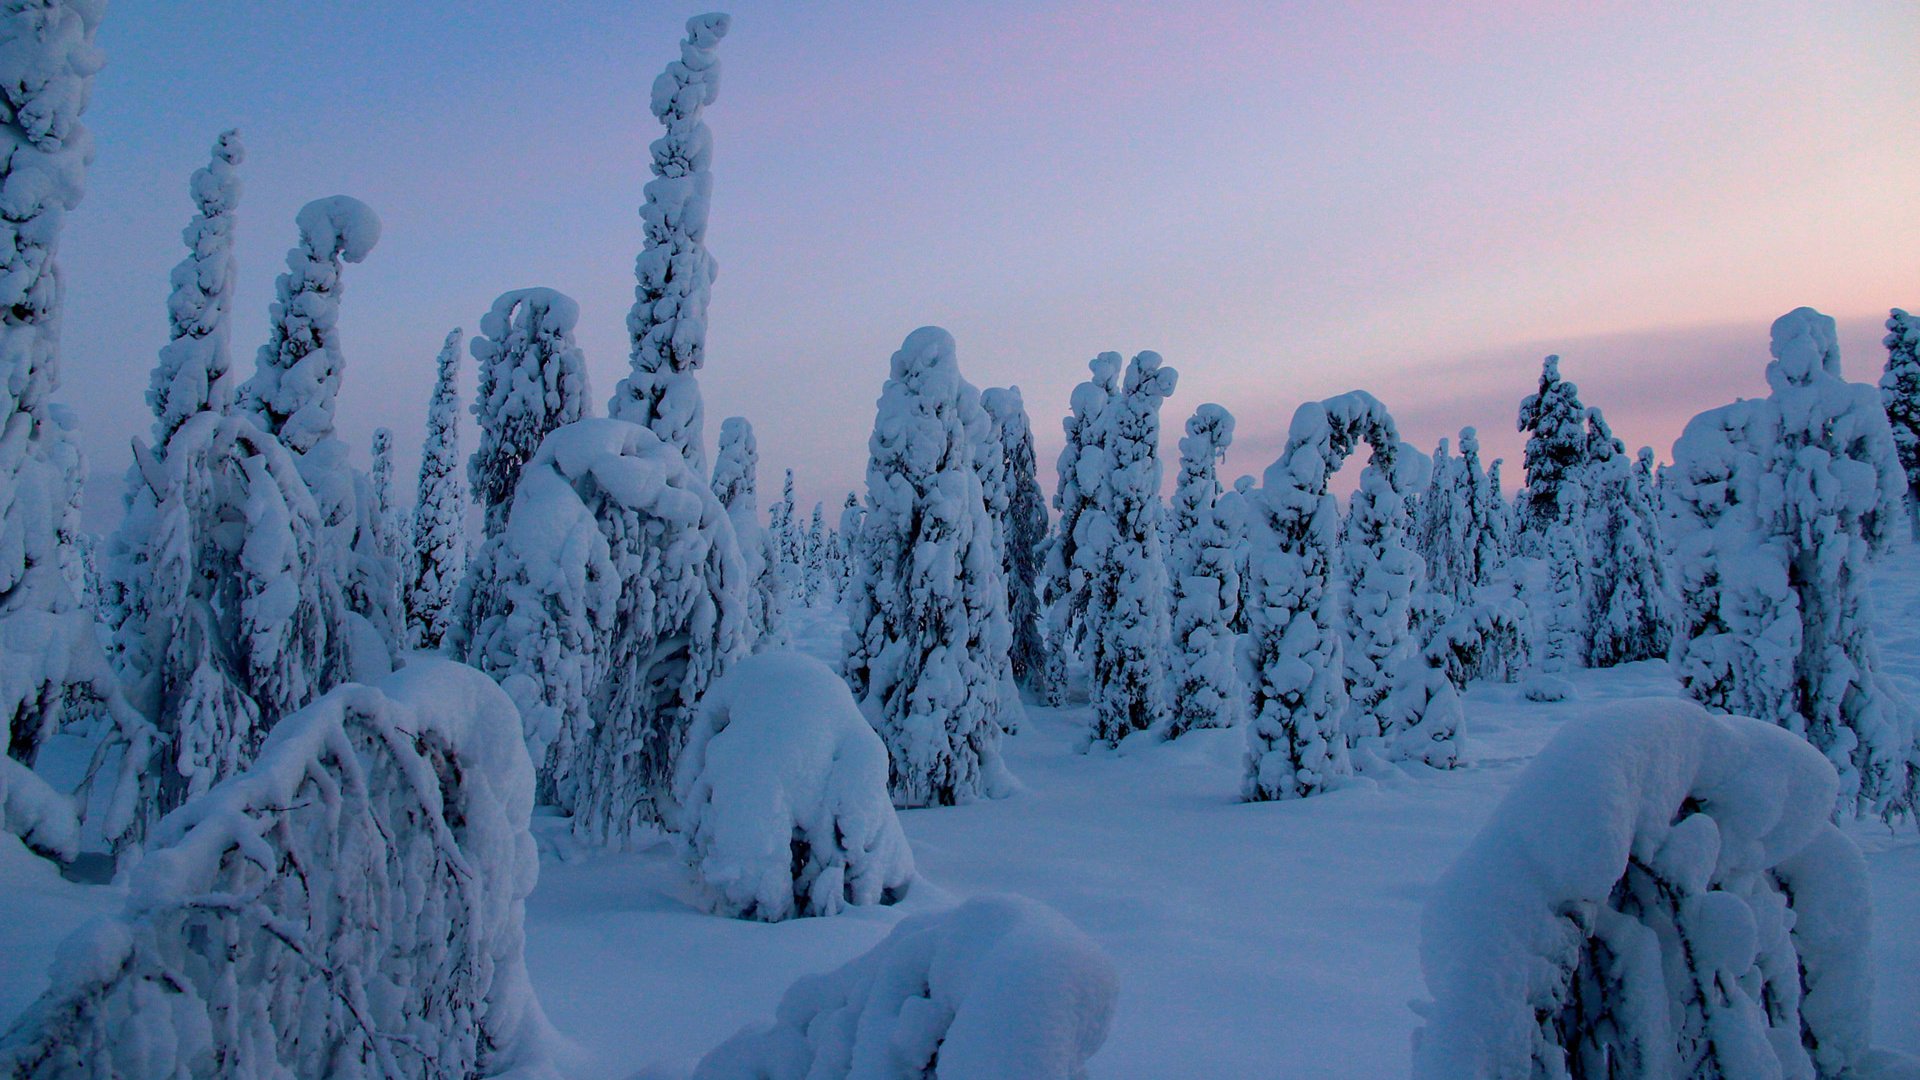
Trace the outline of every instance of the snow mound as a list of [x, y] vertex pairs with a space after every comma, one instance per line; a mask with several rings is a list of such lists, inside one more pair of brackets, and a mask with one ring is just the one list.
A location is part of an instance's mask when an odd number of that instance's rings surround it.
[[1621, 702], [1565, 727], [1516, 784], [1480, 834], [1437, 884], [1422, 923], [1422, 964], [1434, 1001], [1419, 1008], [1427, 1022], [1415, 1035], [1415, 1076], [1424, 1078], [1594, 1075], [1800, 1077], [1843, 1075], [1867, 1059], [1870, 988], [1866, 868], [1856, 847], [1828, 820], [1838, 779], [1825, 757], [1795, 734], [1750, 718], [1712, 715], [1688, 701], [1650, 699]]
[[1108, 1035], [1118, 988], [1113, 964], [1090, 939], [1055, 912], [1029, 899], [986, 895], [949, 911], [905, 919], [878, 946], [834, 972], [800, 979], [784, 994], [771, 1027], [745, 1030], [707, 1055], [694, 1072], [694, 1080], [820, 1080], [855, 1077], [894, 1080], [936, 1075], [942, 1080], [1074, 1080], [1087, 1076], [1086, 1064]]
[[79, 853], [80, 821], [72, 800], [56, 790], [24, 764], [9, 756], [0, 755], [0, 829], [17, 836], [35, 852], [64, 862], [73, 859]]
[[1522, 694], [1529, 701], [1548, 703], [1562, 702], [1572, 697], [1574, 693], [1572, 686], [1567, 680], [1548, 674], [1537, 673], [1524, 679], [1521, 685]]
[[681, 830], [710, 911], [771, 922], [793, 917], [835, 914], [848, 904], [893, 903], [907, 892], [915, 865], [889, 796], [887, 748], [863, 717], [845, 682], [822, 662], [795, 652], [764, 652], [739, 663], [703, 697], [679, 762], [676, 784]]
[[512, 703], [485, 675], [422, 655], [376, 686], [346, 684], [280, 722], [250, 769], [226, 780], [158, 822], [119, 916], [91, 922], [62, 944], [52, 969], [51, 988], [0, 1042], [0, 1070], [17, 1077], [134, 1076], [541, 1075], [546, 1023], [527, 980], [522, 957], [524, 900], [534, 884], [538, 864], [529, 825], [534, 780]]

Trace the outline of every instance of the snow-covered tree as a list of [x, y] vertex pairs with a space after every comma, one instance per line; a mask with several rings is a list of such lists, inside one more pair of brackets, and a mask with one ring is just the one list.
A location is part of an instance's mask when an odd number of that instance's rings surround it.
[[1045, 703], [1057, 704], [1061, 688], [1054, 682], [1039, 593], [1039, 579], [1049, 525], [1045, 499], [1037, 479], [1035, 454], [1029, 421], [1018, 386], [984, 390], [981, 401], [998, 431], [1008, 498], [1004, 521], [1002, 575], [1008, 590], [1008, 611], [1013, 634], [1009, 660], [1014, 680]]
[[851, 595], [851, 588], [862, 558], [862, 534], [865, 512], [856, 493], [850, 491], [843, 503], [837, 532], [843, 556], [843, 563], [840, 569], [839, 602], [843, 605]]
[[611, 416], [643, 425], [680, 450], [695, 474], [706, 474], [702, 430], [704, 413], [696, 375], [704, 363], [707, 311], [717, 264], [704, 245], [712, 186], [712, 136], [702, 114], [717, 96], [721, 68], [715, 50], [731, 24], [725, 14], [704, 14], [689, 19], [679, 55], [652, 84], [651, 110], [666, 132], [650, 146], [654, 178], [646, 184], [641, 214], [646, 240], [635, 266], [635, 300], [628, 316], [630, 374], [617, 387], [608, 408]]
[[1587, 459], [1586, 411], [1579, 398], [1576, 385], [1560, 378], [1558, 355], [1545, 358], [1537, 391], [1521, 402], [1516, 429], [1528, 436], [1524, 451], [1525, 483], [1519, 498], [1520, 511], [1517, 529], [1528, 552], [1537, 551], [1549, 525], [1560, 519], [1559, 492], [1562, 484], [1574, 480]]
[[1074, 388], [1069, 414], [1062, 421], [1066, 442], [1057, 461], [1056, 491], [1052, 504], [1059, 514], [1058, 526], [1046, 550], [1043, 576], [1053, 668], [1050, 679], [1064, 687], [1067, 657], [1082, 652], [1088, 628], [1084, 617], [1091, 593], [1079, 549], [1084, 540], [1080, 519], [1090, 503], [1093, 489], [1109, 470], [1101, 417], [1110, 399], [1115, 396], [1124, 358], [1117, 352], [1103, 352], [1088, 363], [1092, 377]]
[[1589, 636], [1587, 587], [1589, 552], [1586, 519], [1587, 497], [1585, 488], [1576, 481], [1561, 481], [1556, 490], [1556, 508], [1564, 517], [1543, 526], [1540, 542], [1549, 577], [1547, 609], [1543, 614], [1542, 672], [1559, 676], [1584, 666]]
[[468, 489], [461, 471], [458, 385], [462, 332], [458, 327], [448, 333], [436, 361], [436, 379], [429, 406], [411, 530], [412, 549], [406, 597], [410, 647], [423, 650], [439, 650], [454, 618], [454, 600], [466, 565]]
[[1488, 540], [1495, 529], [1491, 519], [1502, 502], [1496, 491], [1490, 488], [1491, 479], [1482, 466], [1476, 428], [1466, 427], [1459, 431], [1459, 467], [1464, 496], [1464, 526], [1460, 534], [1458, 560], [1467, 589], [1462, 599], [1471, 597], [1474, 592], [1490, 582], [1500, 567], [1500, 554]]
[[468, 466], [473, 492], [483, 512], [484, 537], [490, 539], [503, 530], [521, 470], [551, 431], [587, 416], [588, 392], [584, 355], [573, 340], [580, 310], [572, 299], [550, 288], [513, 289], [496, 299], [469, 347], [479, 367], [478, 392], [472, 410], [477, 420], [481, 438]]
[[244, 159], [244, 148], [236, 130], [227, 130], [215, 139], [209, 163], [193, 175], [190, 190], [198, 212], [182, 233], [190, 254], [172, 270], [168, 306], [170, 338], [151, 377], [146, 399], [155, 415], [152, 444], [157, 455], [164, 456], [164, 447], [182, 421], [203, 410], [226, 411], [234, 400], [228, 348], [236, 272], [233, 251], [234, 218], [242, 190], [236, 169]]
[[1109, 402], [1101, 420], [1108, 470], [1093, 489], [1093, 499], [1082, 517], [1082, 541], [1075, 555], [1088, 581], [1089, 684], [1093, 705], [1092, 739], [1113, 747], [1130, 733], [1161, 727], [1167, 721], [1166, 644], [1170, 634], [1165, 552], [1160, 519], [1159, 408], [1176, 386], [1177, 371], [1164, 366], [1158, 353], [1139, 352], [1129, 363], [1119, 394]]
[[1231, 727], [1240, 715], [1243, 696], [1234, 668], [1234, 636], [1230, 626], [1237, 612], [1241, 591], [1232, 534], [1218, 504], [1221, 491], [1216, 468], [1232, 440], [1234, 421], [1227, 409], [1212, 403], [1201, 405], [1185, 424], [1185, 435], [1180, 441], [1180, 469], [1169, 524], [1172, 607], [1170, 678], [1172, 705], [1165, 733], [1170, 740], [1194, 728]]
[[869, 444], [866, 511], [850, 600], [844, 673], [871, 724], [887, 743], [891, 757], [890, 787], [897, 807], [947, 805], [1002, 793], [1007, 783], [999, 751], [1002, 671], [1010, 641], [1005, 592], [974, 458], [975, 439], [987, 437], [989, 423], [975, 390], [960, 375], [952, 335], [937, 327], [923, 327], [910, 334], [892, 358]]
[[1423, 560], [1425, 587], [1454, 603], [1464, 602], [1471, 594], [1473, 583], [1472, 526], [1473, 481], [1464, 461], [1449, 454], [1449, 440], [1443, 438], [1437, 443], [1426, 488], [1418, 504], [1418, 517], [1413, 526], [1417, 552]]
[[786, 647], [790, 641], [785, 616], [785, 596], [778, 577], [779, 562], [773, 534], [759, 523], [757, 504], [757, 442], [751, 425], [744, 417], [730, 417], [722, 422], [711, 486], [732, 522], [746, 572], [753, 584], [750, 594], [749, 620], [755, 652]]
[[826, 597], [829, 590], [829, 546], [832, 538], [825, 522], [824, 503], [816, 502], [803, 542], [803, 574], [805, 599], [809, 606], [819, 605]]
[[505, 528], [482, 548], [468, 577], [476, 608], [471, 631], [456, 628], [455, 650], [500, 682], [520, 709], [530, 756], [537, 766], [541, 798], [572, 813], [574, 832], [587, 841], [620, 846], [671, 820], [673, 767], [695, 706], [708, 687], [750, 648], [749, 595], [752, 586], [727, 514], [706, 477], [694, 474], [677, 448], [630, 421], [582, 420], [550, 433], [522, 471]]
[[1839, 772], [1839, 812], [1909, 813], [1914, 800], [1914, 777], [1907, 762], [1914, 742], [1911, 709], [1878, 670], [1865, 571], [1898, 514], [1906, 482], [1876, 387], [1843, 380], [1833, 320], [1801, 307], [1773, 323], [1768, 398], [1736, 402], [1694, 417], [1676, 443], [1667, 493], [1683, 607], [1672, 657], [1684, 687], [1708, 708], [1767, 720], [1804, 735]]
[[1398, 726], [1385, 709], [1397, 669], [1415, 649], [1411, 634], [1411, 601], [1422, 582], [1421, 559], [1409, 548], [1408, 517], [1401, 485], [1406, 481], [1411, 448], [1401, 447], [1387, 462], [1369, 461], [1352, 496], [1343, 539], [1345, 637], [1342, 652], [1349, 713], [1345, 723], [1351, 749], [1365, 762], [1397, 758]]
[[1585, 586], [1585, 662], [1595, 668], [1666, 656], [1670, 638], [1669, 573], [1648, 473], [1625, 455], [1623, 445], [1611, 435], [1598, 408], [1593, 408], [1589, 420], [1594, 436], [1589, 460], [1582, 473], [1591, 499], [1587, 511], [1588, 579]]
[[1913, 539], [1920, 540], [1920, 319], [1898, 308], [1892, 309], [1885, 325], [1888, 333], [1883, 340], [1888, 356], [1879, 384], [1882, 403], [1890, 424], [1899, 459], [1907, 478], [1906, 495]]
[[356, 500], [357, 514], [352, 545], [354, 561], [346, 582], [349, 609], [363, 616], [377, 633], [390, 661], [404, 649], [407, 637], [405, 609], [403, 599], [403, 563], [399, 547], [400, 528], [393, 505], [391, 431], [381, 427], [374, 433], [371, 474], [360, 483]]
[[943, 1077], [955, 1080], [1080, 1080], [1088, 1075], [1087, 1063], [1106, 1040], [1118, 998], [1118, 979], [1112, 963], [1095, 942], [1052, 910], [1022, 896], [976, 896], [955, 908], [903, 918], [877, 946], [832, 972], [804, 977], [785, 992], [771, 1024], [749, 1027], [702, 1058], [692, 1080], [760, 1080], [767, 1077], [849, 1080], [852, 1076]]
[[1230, 631], [1237, 636], [1246, 633], [1248, 591], [1251, 584], [1250, 561], [1251, 555], [1250, 538], [1253, 513], [1252, 495], [1257, 483], [1252, 475], [1242, 475], [1228, 488], [1221, 493], [1217, 505], [1221, 519], [1228, 532], [1234, 556], [1234, 567], [1239, 583], [1239, 597], [1229, 621]]
[[1283, 453], [1266, 471], [1263, 484], [1249, 501], [1252, 585], [1249, 590], [1249, 629], [1240, 646], [1240, 669], [1250, 688], [1253, 710], [1243, 797], [1252, 801], [1302, 797], [1322, 792], [1337, 778], [1350, 773], [1340, 600], [1334, 579], [1339, 515], [1327, 481], [1362, 440], [1371, 448], [1372, 462], [1386, 477], [1394, 476], [1400, 443], [1393, 420], [1373, 396], [1359, 391], [1301, 405], [1293, 417]]
[[1711, 716], [1689, 702], [1643, 698], [1566, 725], [1523, 774], [1487, 824], [1430, 893], [1421, 931], [1421, 962], [1432, 1001], [1419, 1006], [1425, 1025], [1414, 1037], [1414, 1077], [1835, 1077], [1864, 1075], [1872, 1050], [1869, 892], [1865, 865], [1852, 839], [1826, 819], [1838, 786], [1832, 768], [1798, 739], [1742, 716]]
[[484, 677], [460, 665], [427, 660], [372, 686], [343, 686], [282, 722], [249, 770], [227, 780], [159, 823], [132, 878], [124, 912], [82, 926], [58, 951], [51, 987], [0, 1041], [0, 1070], [17, 1077], [166, 1076], [245, 1078], [277, 1076], [551, 1076], [547, 1026], [524, 969], [522, 915], [538, 869], [530, 822], [533, 782], [513, 704]]
[[1488, 467], [1485, 491], [1486, 503], [1483, 515], [1486, 522], [1486, 532], [1480, 541], [1488, 550], [1488, 560], [1496, 575], [1513, 553], [1513, 517], [1511, 505], [1503, 494], [1502, 481], [1503, 459], [1494, 459]]
[[776, 578], [784, 595], [798, 602], [803, 581], [801, 569], [804, 558], [804, 538], [798, 523], [793, 471], [787, 468], [784, 472], [781, 499], [770, 508], [769, 527], [772, 536], [776, 558], [775, 567]]
[[676, 771], [677, 825], [707, 908], [717, 914], [773, 922], [795, 917], [832, 915], [851, 905], [891, 904], [904, 897], [914, 877], [914, 861], [888, 794], [888, 754], [839, 675], [816, 659], [792, 652], [771, 652], [743, 660], [703, 696]]

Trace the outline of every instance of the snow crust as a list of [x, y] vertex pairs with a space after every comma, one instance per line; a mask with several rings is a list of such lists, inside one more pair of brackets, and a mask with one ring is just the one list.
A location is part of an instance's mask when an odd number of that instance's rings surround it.
[[1107, 1038], [1119, 984], [1112, 963], [1094, 943], [1057, 913], [1029, 899], [1005, 895], [977, 897], [950, 911], [905, 919], [875, 948], [834, 972], [800, 979], [782, 997], [773, 1026], [744, 1031], [705, 1056], [693, 1080], [900, 1080], [935, 1075], [945, 1080], [1079, 1080], [1089, 1075], [1086, 1062]]

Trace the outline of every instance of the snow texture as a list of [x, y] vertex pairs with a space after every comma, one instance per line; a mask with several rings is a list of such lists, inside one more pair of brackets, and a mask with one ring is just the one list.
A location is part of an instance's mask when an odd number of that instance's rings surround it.
[[718, 914], [774, 922], [797, 916], [831, 916], [847, 906], [895, 902], [905, 894], [915, 873], [912, 855], [888, 795], [888, 751], [862, 715], [844, 681], [821, 661], [792, 652], [768, 652], [741, 661], [703, 696], [678, 763], [675, 784], [679, 813], [677, 824], [708, 909]]
[[471, 639], [455, 643], [472, 664], [498, 679], [521, 711], [529, 755], [538, 769], [541, 798], [573, 814], [574, 833], [590, 842], [627, 846], [670, 818], [672, 769], [696, 704], [712, 683], [749, 649], [748, 593], [751, 586], [728, 516], [703, 476], [693, 474], [678, 451], [635, 423], [608, 419], [579, 421], [550, 433], [521, 474], [506, 527], [481, 550], [469, 579], [477, 603]]
[[82, 926], [56, 954], [50, 989], [0, 1042], [0, 1066], [20, 1077], [534, 1076], [544, 1074], [545, 1023], [522, 960], [524, 899], [534, 886], [538, 863], [531, 833], [532, 779], [513, 704], [486, 678], [460, 665], [423, 659], [376, 686], [345, 685], [280, 724], [252, 767], [190, 802], [160, 823], [131, 879], [123, 913]]
[[783, 996], [771, 1026], [743, 1031], [702, 1059], [693, 1080], [896, 1080], [937, 1076], [944, 1080], [1084, 1080], [1088, 1060], [1107, 1038], [1117, 997], [1117, 979], [1112, 963], [1091, 940], [1051, 909], [1020, 897], [991, 895], [973, 899], [950, 911], [905, 919], [875, 948], [833, 972], [801, 978]]
[[1802, 307], [1773, 324], [1768, 397], [1720, 407], [1693, 418], [1676, 444], [1668, 497], [1684, 609], [1672, 660], [1686, 690], [1711, 709], [1758, 717], [1802, 734], [1826, 755], [1840, 776], [1838, 811], [1892, 815], [1911, 812], [1915, 796], [1911, 764], [1914, 724], [1911, 708], [1880, 673], [1863, 570], [1900, 514], [1905, 480], [1877, 389], [1842, 380], [1833, 320]]
[[1768, 724], [1741, 717], [1711, 715], [1688, 701], [1623, 701], [1563, 728], [1509, 793], [1479, 835], [1433, 890], [1422, 925], [1422, 965], [1434, 1000], [1419, 1007], [1427, 1022], [1415, 1037], [1415, 1077], [1804, 1077], [1849, 1075], [1870, 1048], [1866, 872], [1857, 848], [1827, 820], [1837, 786], [1833, 769], [1802, 741]]
[[631, 371], [615, 390], [608, 414], [646, 426], [665, 442], [678, 448], [695, 473], [706, 473], [702, 434], [703, 408], [696, 375], [704, 363], [707, 311], [717, 264], [705, 246], [712, 182], [712, 136], [702, 114], [717, 96], [721, 69], [715, 50], [731, 24], [726, 14], [703, 14], [688, 20], [678, 59], [670, 63], [652, 86], [651, 109], [666, 130], [650, 147], [654, 178], [645, 185], [645, 202], [640, 211], [645, 226], [645, 244], [635, 263], [635, 300], [628, 316]]
[[461, 471], [458, 378], [462, 340], [461, 329], [450, 330], [436, 361], [436, 380], [430, 401], [411, 525], [410, 571], [405, 595], [409, 648], [438, 651], [450, 631], [456, 596], [466, 566], [468, 489]]
[[1015, 682], [1044, 702], [1057, 705], [1062, 688], [1056, 684], [1038, 588], [1049, 525], [1045, 500], [1036, 475], [1036, 461], [1030, 424], [1018, 386], [985, 390], [981, 400], [999, 435], [1008, 496], [1004, 519], [1002, 576], [1008, 591], [1008, 611], [1013, 637], [1008, 659]]
[[989, 423], [976, 391], [960, 375], [953, 338], [941, 328], [925, 327], [913, 331], [892, 358], [869, 443], [866, 516], [861, 527], [861, 553], [849, 601], [843, 672], [870, 723], [887, 743], [891, 759], [891, 789], [897, 807], [948, 805], [999, 794], [1008, 788], [999, 749], [1002, 678], [1011, 637], [1006, 614], [1006, 594], [976, 465], [976, 442], [989, 436]]
[[551, 431], [587, 416], [588, 390], [584, 356], [572, 337], [579, 317], [578, 305], [564, 294], [544, 287], [509, 291], [496, 299], [481, 323], [480, 334], [473, 338], [469, 348], [479, 368], [478, 394], [473, 407], [481, 437], [468, 466], [473, 493], [483, 512], [484, 537], [491, 540], [503, 529], [521, 471]]
[[1235, 669], [1233, 624], [1242, 592], [1232, 531], [1218, 504], [1221, 492], [1216, 466], [1233, 440], [1234, 418], [1225, 408], [1211, 403], [1201, 405], [1186, 423], [1180, 444], [1180, 470], [1169, 523], [1172, 602], [1172, 646], [1169, 658], [1172, 704], [1164, 733], [1169, 740], [1197, 728], [1232, 727], [1240, 718], [1243, 695]]

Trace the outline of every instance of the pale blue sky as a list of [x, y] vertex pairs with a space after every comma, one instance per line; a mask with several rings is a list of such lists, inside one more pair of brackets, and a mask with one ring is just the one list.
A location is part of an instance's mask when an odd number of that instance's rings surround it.
[[[1229, 474], [1261, 471], [1297, 403], [1360, 386], [1381, 396], [1416, 445], [1474, 423], [1491, 455], [1517, 456], [1511, 418], [1548, 350], [1629, 442], [1667, 448], [1687, 414], [1742, 394], [1762, 394], [1767, 322], [1801, 303], [1840, 317], [1849, 374], [1874, 376], [1885, 307], [1920, 305], [1920, 170], [1913, 167], [1920, 5], [1891, 3], [1464, 5], [1439, 15], [1424, 5], [1151, 4], [734, 4], [721, 96], [708, 115], [717, 141], [711, 247], [718, 258], [706, 390], [709, 446], [722, 416], [747, 414], [760, 434], [763, 503], [791, 464], [805, 498], [829, 500], [862, 483], [866, 437], [889, 354], [916, 325], [950, 328], [973, 383], [1023, 386], [1049, 476], [1068, 393], [1096, 351], [1158, 349], [1183, 377], [1164, 414], [1168, 448], [1195, 404], [1219, 400], [1240, 418]], [[148, 425], [141, 394], [164, 331], [165, 280], [190, 210], [185, 182], [221, 128], [239, 125], [246, 140], [235, 363], [249, 371], [297, 207], [336, 192], [364, 198], [386, 223], [379, 249], [347, 275], [342, 431], [362, 452], [374, 426], [393, 426], [410, 479], [437, 345], [452, 325], [472, 329], [497, 293], [546, 285], [578, 298], [597, 409], [622, 373], [647, 143], [658, 133], [645, 99], [694, 7], [656, 4], [115, 3], [100, 34], [108, 59], [88, 115], [100, 152], [65, 242], [67, 397], [80, 411], [96, 469], [118, 477], [128, 435]]]

